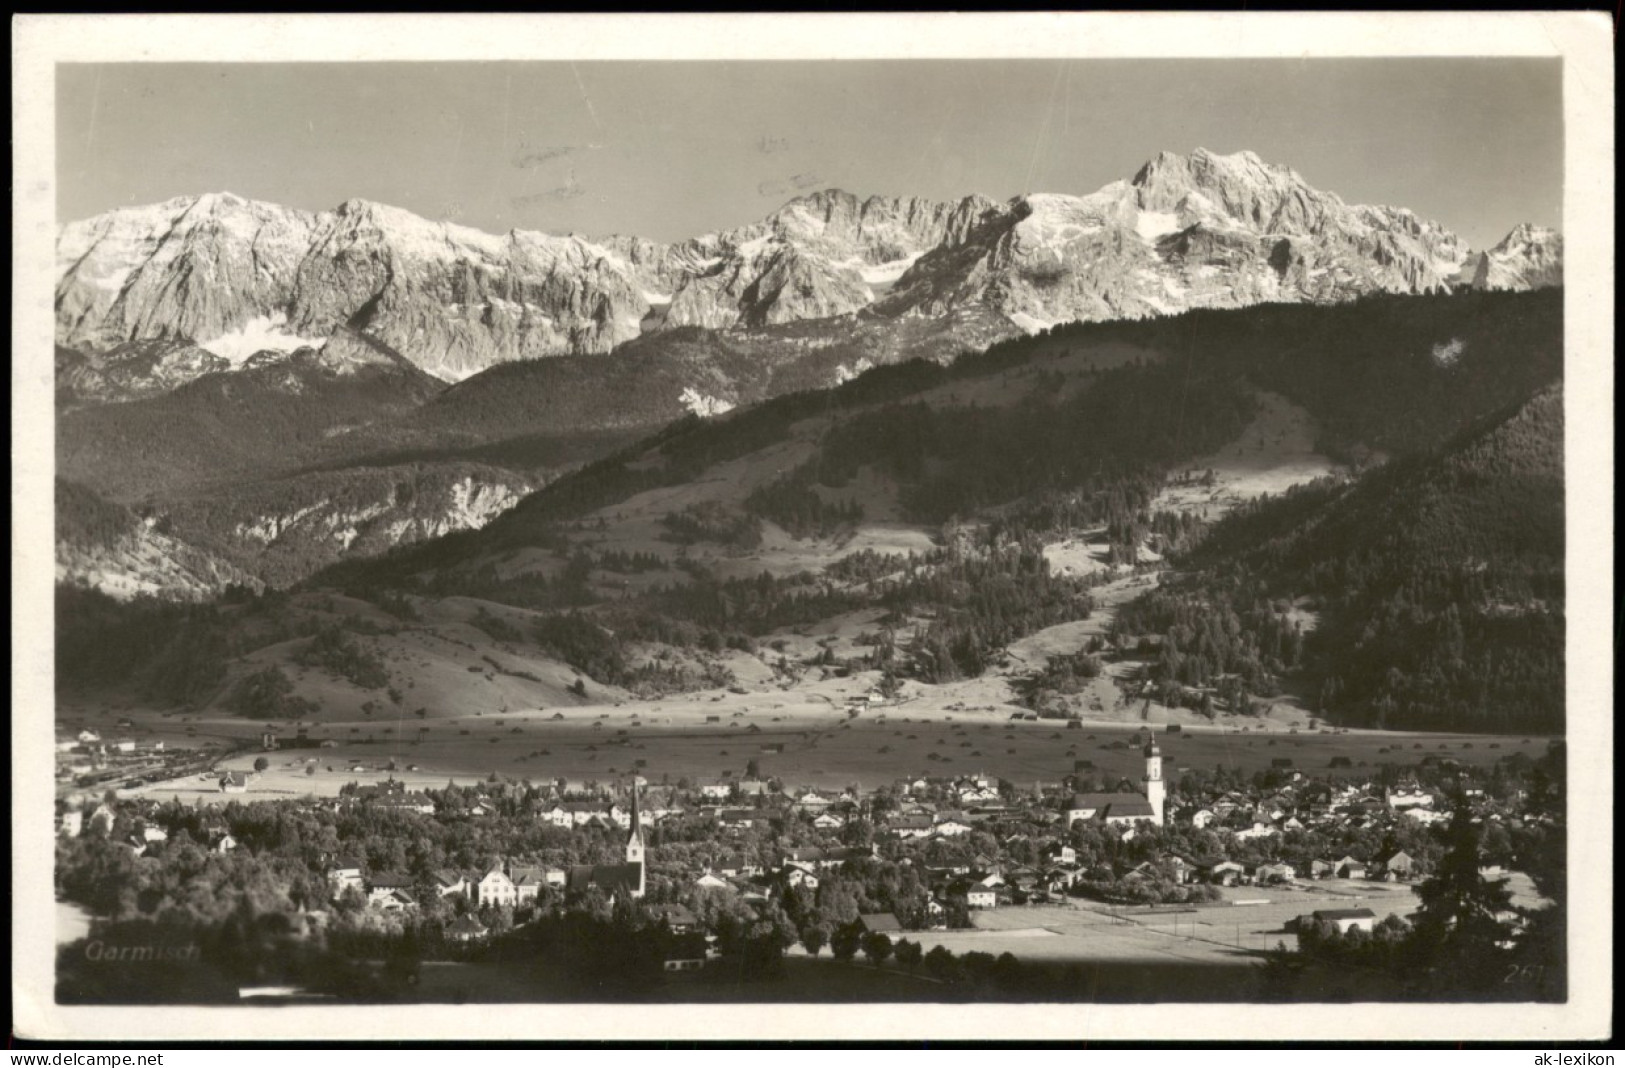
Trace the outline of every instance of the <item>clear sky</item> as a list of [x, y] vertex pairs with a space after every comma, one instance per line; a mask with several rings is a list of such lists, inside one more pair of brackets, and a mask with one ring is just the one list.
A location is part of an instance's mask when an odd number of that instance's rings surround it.
[[1024, 192], [1087, 193], [1134, 172], [1159, 151], [1250, 149], [1350, 201], [1406, 206], [1453, 229], [1478, 248], [1493, 243], [1520, 221], [1561, 227], [1563, 148], [1560, 61], [1547, 59], [1059, 60], [959, 61], [139, 64], [58, 66], [57, 94], [58, 212], [63, 222], [117, 207], [218, 190], [318, 211], [358, 196], [499, 233], [512, 228], [679, 239], [756, 220], [800, 192], [835, 186], [857, 194], [910, 194], [949, 200], [975, 191], [1000, 200]]

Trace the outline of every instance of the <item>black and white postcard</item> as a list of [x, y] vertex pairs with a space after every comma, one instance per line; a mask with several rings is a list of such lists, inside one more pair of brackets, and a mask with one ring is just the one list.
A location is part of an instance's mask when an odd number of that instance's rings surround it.
[[1612, 999], [1613, 56], [1606, 15], [29, 16], [15, 21], [13, 421], [13, 1004], [18, 1034], [33, 1038], [1515, 1040], [1605, 1038]]

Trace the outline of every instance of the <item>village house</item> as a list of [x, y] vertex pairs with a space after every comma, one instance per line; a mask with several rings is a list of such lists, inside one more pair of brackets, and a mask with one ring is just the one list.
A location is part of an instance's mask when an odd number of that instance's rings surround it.
[[1079, 872], [1075, 869], [1052, 868], [1045, 872], [1043, 878], [1043, 884], [1048, 893], [1063, 895], [1075, 885]]
[[1347, 856], [1336, 862], [1336, 873], [1340, 878], [1351, 879], [1363, 879], [1367, 877], [1367, 867], [1365, 863], [1350, 856]]
[[696, 930], [699, 926], [699, 918], [687, 907], [681, 903], [650, 905], [647, 910], [651, 919], [657, 924], [663, 924], [674, 934], [686, 934]]
[[1386, 804], [1390, 809], [1399, 810], [1416, 807], [1432, 807], [1435, 798], [1429, 793], [1419, 789], [1405, 790], [1401, 789], [1387, 792], [1386, 797]]
[[488, 870], [475, 884], [475, 901], [481, 908], [491, 905], [510, 906], [518, 904], [518, 891], [513, 881], [501, 866], [497, 865]]
[[1044, 851], [1044, 857], [1048, 863], [1059, 866], [1075, 866], [1077, 862], [1076, 850], [1072, 846], [1062, 843], [1057, 843]]
[[760, 863], [743, 854], [734, 854], [722, 858], [716, 865], [716, 870], [724, 876], [733, 877], [753, 877], [762, 874], [763, 869]]
[[340, 857], [334, 860], [328, 865], [327, 878], [336, 896], [351, 888], [364, 889], [365, 883], [361, 862], [357, 859]]
[[1389, 881], [1408, 880], [1414, 877], [1416, 870], [1416, 861], [1408, 854], [1400, 849], [1377, 859], [1375, 866]]
[[824, 796], [815, 790], [807, 790], [795, 799], [793, 803], [796, 808], [803, 811], [816, 813], [822, 811], [832, 804], [833, 800]]
[[763, 811], [754, 809], [729, 808], [720, 810], [715, 814], [719, 824], [724, 829], [742, 831], [756, 829], [765, 829], [769, 823], [769, 814]]
[[704, 969], [708, 953], [706, 937], [702, 932], [692, 931], [681, 933], [674, 932], [674, 937], [665, 940], [662, 955], [662, 970], [670, 979], [683, 979]]
[[865, 934], [882, 934], [890, 941], [894, 942], [903, 935], [904, 929], [893, 912], [859, 914], [858, 923]]
[[901, 839], [914, 839], [928, 837], [932, 831], [933, 821], [929, 815], [916, 814], [895, 817], [886, 823], [886, 831]]
[[964, 887], [961, 892], [953, 896], [963, 896], [966, 906], [973, 909], [992, 908], [996, 907], [998, 903], [998, 896], [995, 888], [970, 884]]
[[382, 797], [374, 802], [375, 806], [385, 811], [408, 812], [425, 815], [432, 815], [435, 811], [434, 802], [423, 793], [404, 793], [398, 795]]
[[509, 869], [509, 877], [515, 888], [515, 905], [533, 904], [539, 897], [542, 888], [548, 885], [545, 870], [539, 867], [521, 866], [514, 866]]
[[1253, 872], [1253, 879], [1256, 884], [1263, 885], [1272, 883], [1291, 882], [1295, 877], [1295, 870], [1292, 865], [1284, 863], [1264, 863], [1257, 866]]
[[1280, 831], [1276, 828], [1260, 822], [1254, 822], [1251, 827], [1234, 832], [1234, 838], [1245, 840], [1266, 838], [1278, 836]]
[[466, 915], [457, 918], [446, 929], [445, 934], [448, 940], [460, 943], [469, 943], [483, 940], [488, 932], [486, 927], [476, 918], [470, 915]]
[[437, 896], [443, 899], [458, 893], [469, 897], [470, 884], [469, 879], [462, 873], [447, 868], [434, 872], [434, 879]]
[[396, 875], [377, 875], [368, 880], [367, 889], [367, 903], [369, 908], [387, 912], [414, 910], [418, 906], [411, 892], [413, 882], [404, 876]]

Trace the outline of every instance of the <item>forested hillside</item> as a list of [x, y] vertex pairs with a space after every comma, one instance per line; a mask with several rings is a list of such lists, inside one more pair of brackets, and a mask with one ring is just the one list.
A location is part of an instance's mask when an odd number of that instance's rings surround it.
[[232, 372], [211, 373], [165, 394], [150, 398], [75, 410], [60, 414], [57, 429], [58, 472], [120, 502], [174, 493], [205, 484], [266, 475], [297, 468], [311, 452], [338, 434], [417, 407], [441, 388], [441, 384], [414, 368], [384, 362], [339, 370], [323, 364], [314, 354], [295, 354], [284, 362]]
[[[1191, 572], [1121, 611], [1115, 629], [1124, 641], [1149, 632], [1163, 636], [1153, 676], [1166, 687], [1179, 685], [1225, 693], [1227, 679], [1238, 678], [1256, 692], [1269, 690], [1282, 676], [1297, 669], [1320, 710], [1341, 721], [1388, 728], [1559, 731], [1564, 721], [1564, 511], [1562, 391], [1555, 385], [1489, 426], [1468, 432], [1437, 452], [1394, 461], [1356, 482], [1326, 481], [1257, 504], [1217, 525], [1183, 563]], [[1299, 601], [1319, 618], [1306, 634]]]
[[[1170, 567], [1158, 588], [1127, 604], [1114, 593], [1115, 618], [1088, 648], [1060, 648], [1028, 688], [1065, 674], [1099, 677], [1102, 651], [1125, 688], [1148, 676], [1164, 705], [1242, 714], [1288, 689], [1333, 721], [1392, 727], [1559, 731], [1563, 718], [1563, 503], [1560, 293], [1374, 298], [1350, 307], [1275, 306], [1060, 328], [943, 363], [918, 359], [872, 369], [833, 388], [793, 392], [706, 419], [692, 414], [550, 483], [481, 526], [360, 559], [340, 551], [386, 549], [377, 533], [413, 515], [419, 499], [478, 484], [509, 486], [502, 468], [448, 460], [310, 470], [291, 478], [191, 494], [172, 514], [212, 546], [259, 538], [260, 565], [293, 580], [314, 561], [338, 561], [304, 584], [378, 602], [408, 594], [446, 601], [467, 596], [545, 616], [504, 639], [612, 686], [667, 685], [647, 675], [646, 647], [752, 653], [789, 630], [869, 611], [859, 650], [815, 666], [935, 684], [976, 677], [1002, 661], [1009, 644], [1050, 626], [1092, 617], [1095, 587], [1137, 569]], [[1204, 456], [1269, 454], [1260, 413], [1285, 403], [1302, 413], [1305, 438], [1346, 461], [1339, 474], [1214, 517], [1165, 503], [1171, 478], [1206, 500]], [[908, 534], [909, 550], [847, 548], [877, 523]], [[70, 510], [72, 528], [101, 529], [122, 520], [93, 502]], [[482, 385], [493, 425], [518, 425], [519, 407]], [[243, 504], [303, 519], [243, 528]], [[116, 617], [114, 607], [74, 603], [86, 620]], [[513, 366], [488, 373], [490, 382], [534, 372]], [[97, 641], [73, 646], [95, 660]]]

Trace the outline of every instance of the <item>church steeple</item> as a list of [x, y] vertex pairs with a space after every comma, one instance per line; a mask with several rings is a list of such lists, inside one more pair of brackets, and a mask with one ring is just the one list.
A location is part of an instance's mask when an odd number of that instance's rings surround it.
[[626, 846], [626, 863], [642, 863], [644, 858], [644, 843], [642, 833], [637, 783], [634, 779], [631, 797], [630, 831]]
[[1146, 798], [1154, 812], [1155, 822], [1159, 827], [1165, 824], [1166, 785], [1162, 778], [1163, 764], [1162, 757], [1154, 735], [1151, 735], [1143, 751], [1146, 762], [1146, 770], [1142, 781]]
[[642, 898], [646, 891], [646, 878], [645, 847], [642, 833], [638, 792], [638, 781], [634, 776], [631, 793], [630, 832], [626, 843], [625, 858], [627, 865], [637, 865], [637, 889], [631, 894], [635, 898]]

